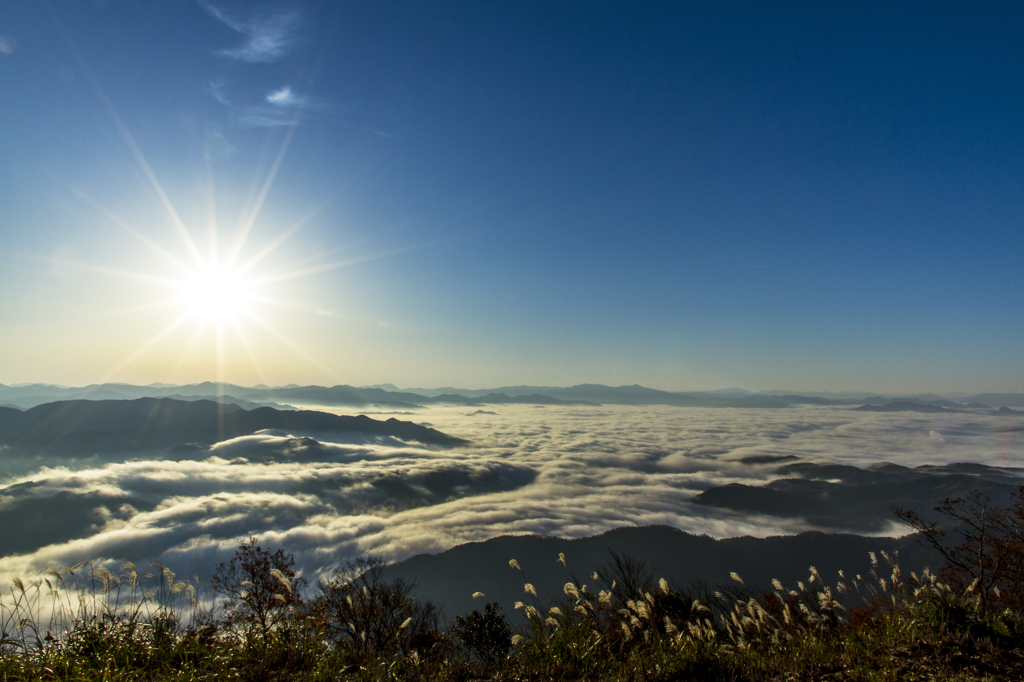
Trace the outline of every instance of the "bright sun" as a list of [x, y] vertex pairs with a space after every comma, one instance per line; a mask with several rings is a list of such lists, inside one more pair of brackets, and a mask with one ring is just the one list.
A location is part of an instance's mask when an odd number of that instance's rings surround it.
[[181, 284], [183, 291], [183, 300], [190, 312], [204, 320], [211, 320], [221, 322], [233, 319], [238, 313], [247, 313], [247, 304], [253, 300], [251, 289], [253, 285], [245, 279], [241, 273], [228, 267], [213, 265], [193, 270]]
[[[218, 381], [224, 381], [228, 358], [238, 356], [238, 349], [248, 356], [255, 370], [262, 376], [261, 363], [247, 337], [247, 330], [254, 325], [324, 372], [334, 375], [334, 371], [315, 358], [260, 314], [266, 306], [302, 309], [267, 293], [273, 284], [346, 266], [356, 261], [349, 260], [330, 262], [305, 261], [304, 268], [260, 273], [259, 265], [331, 202], [336, 192], [252, 254], [245, 249], [299, 120], [297, 115], [281, 142], [276, 159], [267, 173], [260, 190], [246, 207], [230, 242], [222, 242], [216, 218], [212, 211], [209, 221], [209, 250], [204, 252], [190, 228], [184, 222], [131, 135], [113, 112], [111, 112], [124, 138], [158, 198], [187, 255], [183, 259], [86, 194], [81, 197], [107, 218], [154, 251], [174, 268], [174, 274], [169, 275], [96, 266], [97, 271], [156, 284], [171, 293], [166, 297], [131, 309], [135, 310], [171, 306], [182, 310], [176, 318], [130, 353], [108, 372], [103, 381], [115, 376], [188, 322], [194, 323], [194, 328], [169, 376], [173, 380], [188, 355], [198, 348], [203, 331], [212, 331]], [[209, 203], [213, 207], [214, 185], [211, 177], [207, 187]]]

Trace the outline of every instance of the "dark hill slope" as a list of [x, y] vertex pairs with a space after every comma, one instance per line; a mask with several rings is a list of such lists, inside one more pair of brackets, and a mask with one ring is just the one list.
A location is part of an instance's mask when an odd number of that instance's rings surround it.
[[21, 417], [23, 411], [12, 407], [0, 406], [0, 433], [4, 432], [9, 427], [7, 426], [17, 422]]
[[880, 463], [864, 468], [828, 463], [799, 462], [782, 465], [774, 471], [779, 478], [760, 485], [733, 483], [707, 489], [693, 499], [699, 504], [731, 510], [738, 513], [803, 519], [819, 527], [836, 528], [851, 532], [885, 532], [893, 518], [893, 506], [919, 510], [929, 521], [941, 520], [930, 511], [940, 499], [965, 496], [970, 490], [978, 490], [997, 504], [1008, 504], [1024, 482], [1022, 469], [967, 463], [919, 466], [912, 468], [889, 463]]
[[185, 401], [162, 398], [143, 398], [134, 400], [69, 401], [44, 404], [14, 415], [4, 414], [0, 422], [0, 443], [16, 449], [82, 455], [100, 451], [157, 450], [187, 443], [209, 444], [267, 429], [323, 434], [353, 433], [390, 437], [430, 444], [452, 446], [466, 442], [430, 428], [394, 419], [378, 421], [365, 416], [343, 416], [311, 411], [282, 411], [267, 407], [250, 410], [231, 404], [219, 404], [210, 400]]
[[[833, 586], [841, 569], [849, 576], [871, 572], [869, 551], [899, 554], [902, 569], [907, 573], [941, 565], [941, 559], [917, 543], [914, 537], [895, 538], [809, 532], [794, 536], [761, 538], [744, 537], [718, 540], [702, 535], [694, 535], [666, 526], [623, 527], [592, 537], [568, 539], [532, 535], [499, 537], [484, 542], [464, 544], [437, 555], [418, 555], [388, 568], [389, 575], [417, 581], [417, 594], [443, 603], [450, 617], [483, 607], [484, 602], [498, 601], [509, 616], [515, 601], [524, 600], [523, 585], [527, 582], [534, 584], [542, 603], [563, 598], [562, 586], [575, 576], [593, 592], [609, 587], [604, 581], [595, 585], [591, 574], [598, 570], [610, 583], [611, 577], [602, 566], [610, 560], [609, 550], [644, 561], [656, 580], [662, 577], [682, 589], [700, 580], [711, 585], [731, 583], [730, 572], [736, 571], [749, 587], [771, 589], [771, 579], [776, 578], [792, 589], [798, 580], [807, 581], [812, 564]], [[559, 553], [565, 553], [567, 569], [557, 562]], [[516, 559], [523, 571], [510, 568], [509, 559]], [[471, 595], [478, 590], [487, 596], [474, 601]], [[890, 569], [882, 568], [880, 575], [887, 577]]]

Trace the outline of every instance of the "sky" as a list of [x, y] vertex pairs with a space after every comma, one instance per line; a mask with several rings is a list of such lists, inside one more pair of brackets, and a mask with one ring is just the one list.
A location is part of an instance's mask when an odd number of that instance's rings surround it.
[[221, 379], [238, 383], [489, 387], [512, 384], [636, 383], [672, 391], [724, 388], [920, 392], [1024, 391], [1021, 360], [1024, 237], [1023, 12], [1016, 3], [524, 3], [286, 2], [50, 0], [0, 5], [0, 383], [187, 382]]

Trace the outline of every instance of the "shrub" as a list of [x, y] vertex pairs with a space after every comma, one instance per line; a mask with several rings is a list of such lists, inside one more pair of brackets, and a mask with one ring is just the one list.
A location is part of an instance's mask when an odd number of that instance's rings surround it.
[[[922, 541], [937, 550], [946, 561], [939, 575], [956, 590], [962, 591], [970, 588], [983, 606], [994, 600], [1019, 608], [1024, 604], [1024, 485], [1012, 497], [1012, 505], [1005, 507], [992, 505], [991, 500], [975, 489], [962, 498], [945, 498], [934, 510], [947, 520], [947, 528], [925, 520], [914, 511], [896, 508], [894, 513], [914, 531], [920, 534]], [[960, 541], [950, 540], [950, 535]]]
[[371, 556], [346, 563], [346, 568], [337, 572], [333, 579], [318, 583], [320, 594], [312, 604], [312, 608], [326, 636], [335, 646], [364, 656], [400, 653], [405, 654], [413, 650], [428, 651], [444, 642], [444, 637], [439, 633], [440, 609], [431, 601], [417, 602], [412, 593], [416, 585], [400, 578], [384, 581], [384, 571], [388, 564], [381, 557]]
[[259, 546], [254, 536], [242, 542], [229, 562], [219, 564], [208, 581], [215, 594], [221, 594], [227, 599], [221, 608], [223, 614], [222, 623], [229, 628], [241, 627], [246, 633], [254, 631], [265, 641], [272, 627], [281, 620], [289, 608], [301, 605], [303, 601], [302, 592], [308, 581], [296, 575], [294, 556], [279, 550], [272, 553]]
[[483, 662], [490, 663], [507, 656], [511, 646], [513, 633], [498, 603], [490, 603], [486, 605], [483, 614], [476, 610], [464, 617], [457, 616], [451, 632], [468, 650], [474, 656]]

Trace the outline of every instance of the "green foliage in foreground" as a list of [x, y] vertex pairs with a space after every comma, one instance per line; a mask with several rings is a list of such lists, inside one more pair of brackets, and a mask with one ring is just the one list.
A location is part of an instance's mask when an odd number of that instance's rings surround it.
[[[797, 589], [755, 593], [739, 583], [717, 589], [674, 590], [663, 580], [656, 586], [637, 564], [621, 563], [604, 590], [568, 581], [558, 602], [543, 608], [526, 584], [527, 603], [517, 603], [528, 624], [513, 635], [496, 604], [459, 620], [450, 635], [443, 632], [429, 609], [411, 600], [407, 583], [380, 581], [374, 560], [354, 565], [334, 582], [320, 584], [319, 595], [306, 602], [286, 595], [288, 579], [280, 580], [279, 610], [269, 620], [264, 609], [245, 618], [245, 591], [215, 609], [202, 608], [190, 586], [162, 567], [140, 578], [130, 565], [121, 579], [85, 565], [52, 572], [45, 580], [27, 585], [18, 582], [3, 597], [3, 632], [0, 674], [10, 680], [477, 680], [1024, 680], [1024, 623], [1019, 612], [1002, 607], [1009, 595], [989, 595], [985, 605], [974, 589], [954, 590], [931, 574], [906, 576], [885, 556], [871, 576], [855, 577], [827, 587], [815, 570]], [[358, 628], [377, 628], [372, 638]]]
[[749, 590], [735, 573], [729, 586], [676, 588], [663, 579], [656, 583], [642, 563], [617, 555], [586, 585], [571, 579], [557, 600], [543, 603], [530, 583], [524, 585], [524, 601], [514, 604], [522, 627], [514, 629], [495, 603], [443, 627], [437, 606], [412, 599], [413, 585], [400, 579], [384, 580], [384, 562], [373, 557], [354, 562], [305, 596], [291, 556], [262, 549], [254, 538], [242, 543], [232, 561], [217, 567], [209, 583], [216, 592], [210, 600], [201, 596], [196, 582], [180, 581], [159, 563], [141, 577], [130, 563], [119, 577], [88, 563], [53, 571], [28, 585], [19, 580], [0, 596], [0, 674], [6, 680], [411, 680], [453, 680], [730, 681], [836, 680], [874, 682], [930, 680], [1024, 680], [1024, 487], [1010, 508], [994, 508], [978, 495], [945, 502], [936, 510], [961, 522], [958, 545], [945, 544], [945, 531], [901, 511], [948, 560], [940, 574], [903, 575], [896, 561], [883, 553], [868, 576], [843, 576], [829, 585], [812, 566], [808, 579], [789, 590], [776, 581], [772, 591]]

